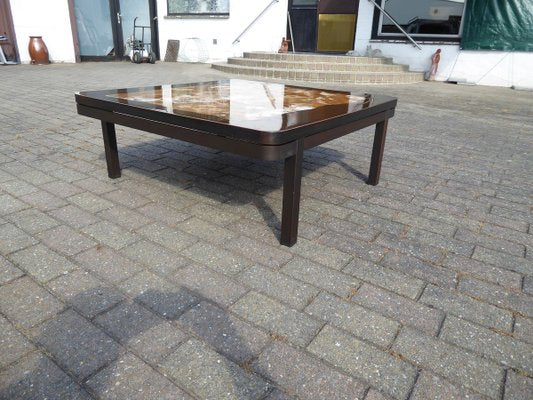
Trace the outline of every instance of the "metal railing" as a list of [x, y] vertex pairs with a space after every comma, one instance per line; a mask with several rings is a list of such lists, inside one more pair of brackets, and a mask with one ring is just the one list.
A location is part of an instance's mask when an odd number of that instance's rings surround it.
[[393, 23], [409, 40], [416, 47], [420, 50], [422, 50], [421, 46], [396, 22], [392, 16], [379, 5], [376, 1], [372, 0], [367, 0], [370, 2], [377, 8], [379, 9], [381, 13], [390, 19]]
[[257, 16], [237, 37], [232, 43], [232, 45], [236, 44], [236, 43], [240, 42], [241, 37], [261, 18], [272, 5], [279, 2], [279, 0], [272, 0]]

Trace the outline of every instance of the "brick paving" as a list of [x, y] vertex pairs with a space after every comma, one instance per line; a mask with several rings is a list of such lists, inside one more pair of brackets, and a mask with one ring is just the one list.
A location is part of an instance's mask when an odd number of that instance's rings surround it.
[[391, 120], [380, 186], [366, 186], [363, 181], [368, 168], [372, 136], [370, 128], [305, 152], [299, 244], [289, 249], [279, 245], [282, 163], [259, 162], [124, 128], [117, 128], [123, 177], [112, 181], [107, 178], [99, 122], [76, 115], [73, 93], [77, 90], [205, 80], [228, 76], [202, 65], [165, 64], [91, 63], [75, 65], [1, 67], [0, 150], [0, 399], [416, 399], [533, 399], [533, 94], [509, 89], [422, 83], [408, 86], [359, 88], [400, 97], [396, 117]]

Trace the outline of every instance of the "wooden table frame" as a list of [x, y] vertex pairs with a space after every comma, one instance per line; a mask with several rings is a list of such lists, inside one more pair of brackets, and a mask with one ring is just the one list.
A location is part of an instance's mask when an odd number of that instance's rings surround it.
[[[376, 125], [368, 179], [366, 184], [377, 185], [379, 181], [388, 121], [394, 114], [396, 99], [390, 98], [391, 100], [375, 110], [354, 118], [350, 121], [335, 124], [331, 121], [319, 129], [304, 129], [293, 139], [284, 143], [272, 144], [271, 140], [263, 139], [265, 143], [244, 141], [238, 138], [214, 134], [206, 127], [198, 129], [177, 124], [163, 118], [154, 118], [154, 114], [148, 118], [146, 113], [138, 110], [131, 111], [124, 105], [110, 105], [99, 99], [93, 99], [77, 93], [76, 97], [78, 114], [101, 120], [108, 176], [113, 179], [121, 177], [115, 128], [115, 124], [124, 126], [244, 156], [264, 160], [284, 160], [283, 200], [280, 244], [290, 247], [297, 242], [303, 151], [369, 126]], [[305, 133], [311, 131], [311, 135]]]

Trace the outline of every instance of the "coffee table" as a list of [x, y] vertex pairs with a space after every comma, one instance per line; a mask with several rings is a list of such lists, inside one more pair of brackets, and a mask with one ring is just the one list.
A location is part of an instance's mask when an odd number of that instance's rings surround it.
[[376, 125], [368, 179], [367, 184], [378, 185], [388, 121], [393, 116], [397, 99], [387, 96], [364, 94], [348, 91], [335, 91], [250, 80], [230, 79], [217, 81], [83, 92], [76, 93], [77, 110], [79, 114], [101, 120], [108, 174], [110, 178], [117, 178], [121, 175], [116, 141], [115, 124], [121, 125], [252, 158], [266, 160], [284, 160], [284, 172], [281, 235], [280, 243], [290, 247], [297, 242], [303, 151], [371, 125]]

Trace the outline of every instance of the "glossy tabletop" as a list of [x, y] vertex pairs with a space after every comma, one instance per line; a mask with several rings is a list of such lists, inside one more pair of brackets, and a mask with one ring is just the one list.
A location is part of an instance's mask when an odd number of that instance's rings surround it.
[[300, 128], [353, 115], [367, 116], [394, 107], [397, 99], [386, 96], [376, 96], [360, 92], [328, 90], [249, 80], [229, 79], [216, 81], [184, 84], [162, 85], [147, 87], [84, 92], [77, 93], [76, 98], [78, 103], [123, 113], [135, 114], [198, 129], [209, 130], [209, 126], [223, 125], [257, 132], [276, 133], [290, 132]]

